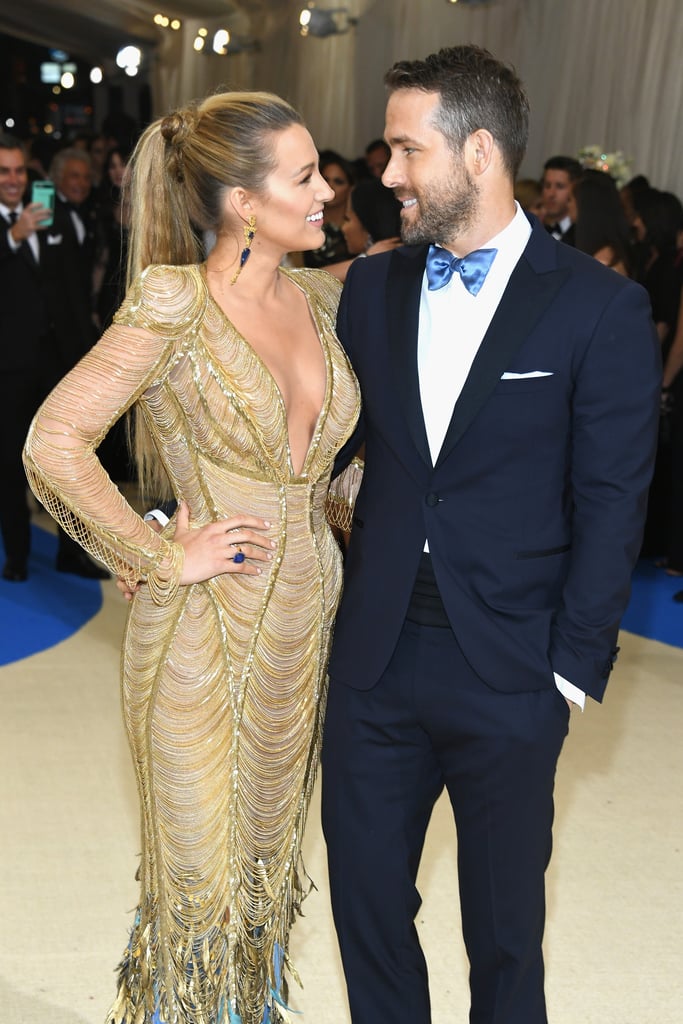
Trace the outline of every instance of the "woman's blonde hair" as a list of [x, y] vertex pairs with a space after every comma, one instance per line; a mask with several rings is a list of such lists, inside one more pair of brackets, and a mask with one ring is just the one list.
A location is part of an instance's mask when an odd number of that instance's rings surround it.
[[[292, 125], [303, 123], [299, 113], [277, 95], [264, 92], [223, 92], [182, 108], [151, 124], [141, 136], [130, 161], [126, 187], [131, 210], [127, 281], [129, 286], [146, 267], [154, 264], [175, 265], [193, 264], [203, 260], [202, 231], [221, 232], [225, 192], [234, 187], [261, 194], [275, 166], [275, 135]], [[133, 445], [142, 492], [159, 497], [168, 495], [169, 486], [143, 417], [136, 412]]]

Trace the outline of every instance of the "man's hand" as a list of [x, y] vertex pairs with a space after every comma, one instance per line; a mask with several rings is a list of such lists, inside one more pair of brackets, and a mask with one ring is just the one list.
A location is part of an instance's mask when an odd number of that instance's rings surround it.
[[48, 226], [42, 222], [51, 218], [51, 211], [46, 207], [38, 203], [31, 203], [24, 207], [24, 209], [10, 229], [11, 236], [14, 242], [19, 244], [35, 232], [39, 230], [43, 230]]

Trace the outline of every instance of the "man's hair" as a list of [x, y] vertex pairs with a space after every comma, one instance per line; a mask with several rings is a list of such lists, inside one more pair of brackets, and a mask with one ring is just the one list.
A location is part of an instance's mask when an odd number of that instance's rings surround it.
[[7, 150], [24, 150], [23, 143], [18, 138], [8, 133], [0, 132], [0, 149]]
[[72, 161], [76, 161], [84, 163], [90, 169], [92, 165], [89, 154], [84, 150], [73, 147], [69, 147], [58, 151], [53, 158], [50, 167], [49, 176], [55, 183], [59, 183], [62, 177], [66, 163]]
[[529, 106], [525, 91], [513, 68], [496, 60], [488, 50], [472, 45], [445, 48], [423, 60], [398, 62], [385, 74], [385, 83], [390, 93], [403, 89], [415, 89], [439, 95], [439, 103], [435, 111], [434, 126], [444, 135], [453, 151], [459, 153], [468, 137], [477, 130], [484, 129], [491, 133], [502, 155], [504, 165], [511, 178], [515, 177], [525, 153], [528, 136]]
[[572, 157], [561, 155], [557, 155], [549, 158], [544, 165], [544, 171], [549, 170], [557, 170], [566, 172], [572, 182], [578, 181], [583, 176], [583, 169], [578, 160]]

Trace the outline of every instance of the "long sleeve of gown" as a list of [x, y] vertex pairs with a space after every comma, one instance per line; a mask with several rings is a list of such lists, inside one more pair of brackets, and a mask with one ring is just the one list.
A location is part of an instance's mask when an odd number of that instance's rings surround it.
[[24, 462], [30, 487], [41, 503], [70, 536], [117, 575], [131, 583], [146, 577], [156, 602], [162, 603], [178, 585], [183, 559], [183, 547], [159, 536], [131, 507], [104, 470], [95, 452], [108, 430], [142, 394], [162, 381], [177, 359], [182, 357], [182, 341], [187, 329], [182, 309], [174, 309], [173, 277], [170, 268], [152, 267], [134, 284], [114, 321], [98, 343], [52, 391], [34, 418], [24, 449]]

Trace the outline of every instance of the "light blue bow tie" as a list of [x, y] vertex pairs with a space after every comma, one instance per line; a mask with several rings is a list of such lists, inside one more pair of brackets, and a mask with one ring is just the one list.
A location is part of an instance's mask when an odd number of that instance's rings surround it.
[[473, 296], [477, 295], [483, 285], [498, 250], [494, 248], [477, 250], [461, 258], [455, 257], [445, 249], [431, 245], [427, 257], [426, 269], [429, 290], [437, 290], [448, 284], [454, 272], [458, 272], [466, 288]]

